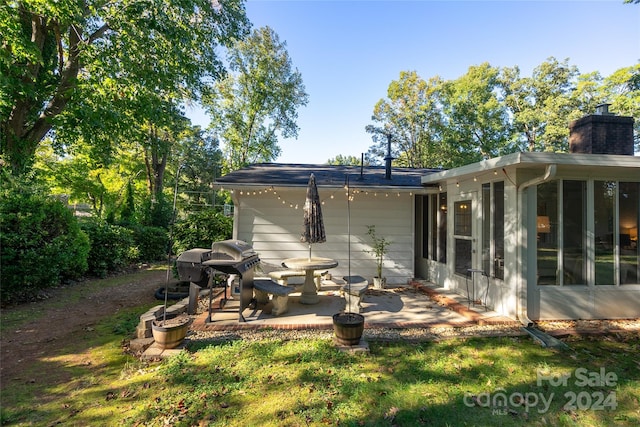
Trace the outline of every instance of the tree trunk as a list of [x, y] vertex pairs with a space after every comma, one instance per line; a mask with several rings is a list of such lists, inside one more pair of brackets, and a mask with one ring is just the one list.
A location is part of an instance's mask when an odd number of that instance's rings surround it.
[[152, 200], [158, 200], [158, 195], [162, 193], [164, 186], [163, 182], [168, 160], [168, 155], [169, 149], [161, 150], [161, 142], [156, 127], [151, 124], [149, 131], [149, 136], [148, 143], [144, 150], [145, 156], [145, 163], [147, 178], [148, 189]]
[[[51, 119], [59, 114], [66, 106], [76, 85], [77, 77], [80, 69], [79, 58], [82, 29], [72, 25], [69, 29], [69, 53], [66, 63], [60, 63], [60, 75], [58, 84], [50, 99], [33, 123], [29, 123], [29, 118], [33, 116], [34, 110], [40, 108], [39, 104], [28, 98], [17, 99], [5, 125], [3, 122], [6, 139], [3, 150], [7, 154], [13, 174], [20, 174], [26, 171], [32, 162], [36, 150], [40, 142], [52, 128]], [[32, 36], [41, 52], [48, 37], [52, 37], [51, 29], [58, 31], [57, 22], [48, 22], [45, 18], [34, 15], [23, 18], [31, 20]], [[29, 86], [34, 86], [41, 67], [37, 64], [32, 64], [29, 68], [31, 77], [25, 77], [24, 83]]]

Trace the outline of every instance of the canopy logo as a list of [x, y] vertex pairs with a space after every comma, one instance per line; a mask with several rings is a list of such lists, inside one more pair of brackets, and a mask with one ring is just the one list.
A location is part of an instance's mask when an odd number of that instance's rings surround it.
[[[617, 400], [615, 390], [602, 390], [603, 387], [616, 388], [618, 381], [618, 376], [613, 372], [608, 372], [602, 367], [597, 371], [590, 371], [585, 368], [578, 368], [569, 373], [551, 373], [539, 370], [536, 373], [536, 387], [554, 387], [573, 388], [563, 393], [531, 391], [527, 392], [516, 391], [509, 393], [503, 388], [498, 388], [491, 392], [486, 392], [477, 394], [465, 393], [463, 401], [466, 406], [477, 406], [491, 408], [493, 415], [507, 415], [516, 409], [524, 407], [526, 412], [534, 410], [541, 414], [548, 412], [556, 397], [561, 398], [562, 409], [566, 411], [575, 410], [613, 410], [617, 408]], [[586, 388], [599, 388], [595, 391], [589, 390], [573, 391], [577, 388]]]

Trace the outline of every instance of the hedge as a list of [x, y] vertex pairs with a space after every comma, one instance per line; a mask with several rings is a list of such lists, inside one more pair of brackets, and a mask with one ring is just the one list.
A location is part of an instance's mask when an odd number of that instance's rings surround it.
[[87, 270], [87, 256], [90, 247], [87, 235], [81, 231], [76, 218], [61, 202], [35, 193], [23, 192], [5, 192], [0, 207], [0, 238], [2, 274], [1, 299], [3, 303], [17, 301], [32, 293], [48, 287], [57, 285], [66, 280], [80, 278]]

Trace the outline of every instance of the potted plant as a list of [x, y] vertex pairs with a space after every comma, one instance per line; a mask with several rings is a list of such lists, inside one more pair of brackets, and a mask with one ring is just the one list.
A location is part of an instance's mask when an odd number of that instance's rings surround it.
[[382, 270], [384, 257], [388, 250], [388, 249], [392, 242], [383, 237], [379, 237], [376, 233], [375, 225], [367, 225], [368, 230], [367, 233], [370, 237], [372, 241], [372, 250], [365, 250], [365, 251], [375, 256], [376, 260], [376, 268], [377, 274], [374, 278], [374, 288], [381, 289], [385, 287], [386, 283], [386, 278], [382, 274]]
[[191, 317], [183, 313], [167, 313], [168, 306], [169, 280], [171, 269], [171, 265], [173, 241], [173, 230], [176, 214], [176, 205], [179, 175], [183, 165], [180, 165], [176, 174], [173, 202], [172, 217], [169, 233], [169, 239], [167, 259], [167, 271], [164, 289], [164, 305], [161, 319], [156, 318], [152, 323], [152, 334], [156, 345], [163, 349], [170, 349], [178, 347], [182, 342], [186, 336], [189, 327], [192, 322]]
[[186, 336], [189, 327], [192, 322], [191, 317], [183, 313], [184, 314], [163, 315], [163, 319], [157, 319], [152, 322], [152, 334], [157, 346], [163, 349], [170, 349], [178, 347], [183, 341]]
[[[334, 341], [340, 345], [352, 347], [360, 345], [364, 329], [364, 316], [358, 313], [354, 313], [349, 311], [333, 314]], [[350, 202], [349, 175], [345, 175], [345, 179], [347, 192], [347, 218], [348, 240], [348, 275], [346, 278], [348, 291], [346, 297], [351, 299], [351, 286], [354, 276], [351, 276], [351, 247]], [[347, 305], [347, 311], [351, 306], [350, 301]]]

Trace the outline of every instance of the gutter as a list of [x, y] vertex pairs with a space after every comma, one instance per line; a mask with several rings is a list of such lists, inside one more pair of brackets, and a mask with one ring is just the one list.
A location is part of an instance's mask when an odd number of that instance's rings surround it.
[[[524, 190], [531, 186], [540, 184], [548, 181], [554, 178], [557, 172], [557, 164], [547, 164], [544, 175], [531, 179], [515, 187], [518, 193], [517, 201], [516, 199], [517, 207], [516, 212], [520, 213], [522, 209], [520, 205], [523, 203], [524, 194]], [[520, 271], [517, 277], [517, 304], [517, 317], [520, 322], [527, 327], [533, 325], [533, 321], [528, 318], [527, 311], [527, 287]], [[518, 242], [521, 242], [522, 226], [520, 226], [517, 231], [518, 235]]]

